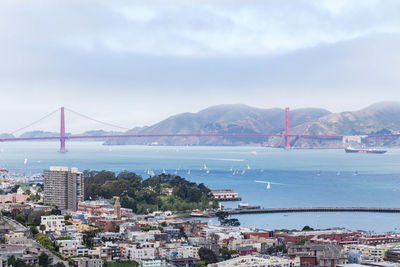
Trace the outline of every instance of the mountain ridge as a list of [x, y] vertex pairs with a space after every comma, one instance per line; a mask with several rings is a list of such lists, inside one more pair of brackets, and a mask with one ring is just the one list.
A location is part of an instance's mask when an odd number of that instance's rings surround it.
[[[149, 126], [137, 127], [125, 132], [115, 132], [99, 130], [86, 131], [80, 135], [93, 135], [97, 136], [119, 134], [168, 134], [207, 133], [225, 134], [229, 133], [236, 134], [284, 134], [285, 109], [279, 108], [261, 108], [240, 104], [223, 104], [206, 108], [196, 112], [187, 112], [176, 114]], [[347, 136], [356, 135], [400, 133], [400, 102], [378, 102], [358, 110], [333, 113], [325, 109], [317, 108], [304, 108], [294, 109], [290, 111], [291, 134], [308, 135], [342, 135]], [[283, 140], [279, 137], [264, 138], [256, 137], [194, 137], [129, 138], [125, 139], [109, 138], [99, 139], [107, 145], [126, 145], [130, 144], [151, 145], [259, 145], [277, 147], [283, 147]], [[315, 140], [303, 138], [292, 138], [291, 147], [308, 148], [343, 147], [341, 140]], [[24, 133], [19, 137], [32, 137], [59, 136], [55, 132], [32, 131]], [[400, 142], [392, 140], [383, 144], [386, 145], [398, 146]]]

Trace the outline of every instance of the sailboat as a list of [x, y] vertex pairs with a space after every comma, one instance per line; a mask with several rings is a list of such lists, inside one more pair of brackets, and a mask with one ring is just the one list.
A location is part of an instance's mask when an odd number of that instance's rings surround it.
[[191, 173], [190, 169], [189, 171], [188, 169], [187, 175], [190, 175]]
[[247, 164], [247, 170], [250, 170], [251, 168], [249, 164]]
[[281, 185], [285, 185], [280, 183], [275, 183], [268, 181], [255, 180], [256, 183], [262, 183], [267, 184], [266, 189], [269, 190], [271, 189], [271, 184]]

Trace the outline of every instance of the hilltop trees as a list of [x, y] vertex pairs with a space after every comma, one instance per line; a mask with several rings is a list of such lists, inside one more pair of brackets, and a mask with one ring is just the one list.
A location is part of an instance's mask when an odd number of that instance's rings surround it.
[[213, 203], [209, 195], [210, 191], [204, 184], [198, 184], [190, 182], [179, 176], [167, 174], [156, 175], [147, 179], [143, 180], [142, 177], [133, 172], [123, 171], [116, 176], [114, 172], [106, 171], [84, 171], [85, 179], [85, 195], [86, 199], [108, 198], [115, 196], [121, 196], [121, 206], [125, 208], [129, 208], [138, 213], [145, 213], [157, 210], [172, 210], [179, 211], [210, 208], [210, 201], [215, 206], [216, 202]]

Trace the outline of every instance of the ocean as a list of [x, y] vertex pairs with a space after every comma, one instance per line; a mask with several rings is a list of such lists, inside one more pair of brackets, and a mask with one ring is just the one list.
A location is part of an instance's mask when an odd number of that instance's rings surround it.
[[[12, 143], [0, 143], [0, 166], [11, 171], [31, 174], [41, 172], [51, 166], [61, 166], [76, 167], [80, 169], [107, 170], [118, 172], [125, 170], [134, 171], [147, 178], [146, 169], [160, 174], [163, 169], [169, 173], [175, 173], [191, 181], [203, 183], [212, 189], [234, 189], [242, 198], [242, 202], [267, 208], [282, 207], [315, 207], [322, 206], [371, 207], [400, 207], [400, 149], [389, 149], [386, 154], [346, 154], [342, 149], [318, 150], [302, 150], [296, 149], [288, 150], [258, 147], [202, 147], [192, 146], [182, 147], [160, 146], [103, 146], [101, 142], [67, 142], [68, 154], [57, 153], [59, 143], [55, 142], [14, 142]], [[270, 229], [300, 229], [306, 225], [316, 228], [343, 227], [356, 230], [360, 229], [378, 233], [391, 232], [400, 232], [400, 214], [348, 212], [327, 213], [302, 213], [241, 215], [237, 217], [242, 225]], [[256, 183], [255, 180], [271, 181], [271, 190], [266, 190], [266, 184]], [[240, 202], [224, 202], [225, 207], [236, 207]], [[206, 164], [208, 172], [203, 168]], [[26, 157], [27, 163], [23, 164]]]

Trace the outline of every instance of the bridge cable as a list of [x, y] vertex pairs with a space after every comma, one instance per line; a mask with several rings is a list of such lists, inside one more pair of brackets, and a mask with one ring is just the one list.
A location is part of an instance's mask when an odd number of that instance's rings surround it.
[[60, 108], [59, 108], [55, 110], [39, 119], [25, 126], [11, 132], [10, 134], [14, 135], [16, 133], [32, 126], [36, 124], [49, 117], [60, 110]]
[[88, 116], [75, 111], [65, 107], [65, 110], [70, 111], [68, 112], [74, 113], [74, 114], [85, 118], [92, 121], [102, 124], [117, 128], [124, 130], [130, 130], [130, 128], [128, 128], [116, 125], [111, 123], [105, 122], [92, 118]]

